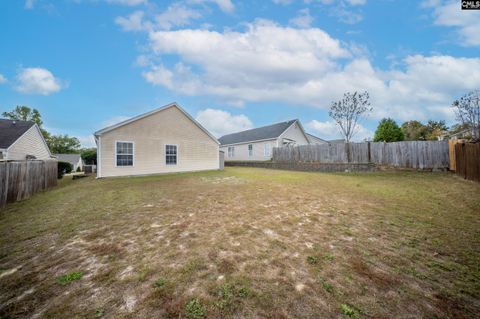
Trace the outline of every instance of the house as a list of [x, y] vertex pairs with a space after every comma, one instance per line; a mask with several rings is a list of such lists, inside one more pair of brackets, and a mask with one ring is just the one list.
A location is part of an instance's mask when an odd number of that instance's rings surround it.
[[54, 154], [58, 161], [65, 162], [67, 162], [71, 164], [73, 168], [73, 172], [76, 172], [79, 167], [81, 172], [82, 171], [83, 171], [84, 162], [80, 155], [81, 154]]
[[334, 139], [336, 140], [332, 140], [326, 141], [330, 144], [341, 144], [346, 143], [345, 139]]
[[225, 160], [250, 160], [263, 161], [272, 159], [272, 151], [273, 147], [278, 147], [290, 145], [305, 145], [309, 144], [308, 138], [299, 120], [295, 119], [289, 121], [278, 123], [271, 125], [248, 130], [223, 136], [219, 139], [221, 146], [221, 150], [225, 152]]
[[163, 173], [208, 170], [216, 170], [220, 168], [219, 157], [219, 141], [204, 128], [176, 103], [172, 103], [146, 113], [97, 131], [94, 135], [97, 146], [97, 178], [120, 176], [157, 174]]
[[52, 156], [40, 129], [36, 123], [29, 121], [25, 121], [4, 119], [0, 119], [0, 160], [17, 160], [36, 159], [43, 160], [52, 159]]
[[309, 144], [314, 145], [328, 144], [329, 142], [311, 134], [307, 133], [306, 134], [306, 135], [309, 141]]

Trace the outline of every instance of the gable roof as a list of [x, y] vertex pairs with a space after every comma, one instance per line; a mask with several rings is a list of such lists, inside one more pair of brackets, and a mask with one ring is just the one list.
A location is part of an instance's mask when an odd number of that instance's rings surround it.
[[100, 130], [94, 133], [94, 136], [97, 137], [105, 133], [138, 120], [142, 119], [149, 116], [172, 107], [175, 107], [179, 110], [188, 118], [198, 127], [203, 131], [212, 139], [217, 143], [220, 144], [218, 140], [206, 129], [199, 123], [189, 114], [175, 102], [166, 105], [148, 112], [139, 115], [118, 123], [107, 127]]
[[80, 154], [54, 154], [55, 157], [57, 157], [58, 161], [67, 162], [73, 165], [79, 164], [78, 163], [81, 158]]
[[219, 138], [221, 145], [233, 144], [249, 142], [261, 140], [273, 139], [277, 138], [284, 132], [294, 123], [298, 121], [297, 119], [288, 121], [274, 124], [244, 131], [231, 134], [225, 135]]
[[326, 143], [327, 143], [329, 142], [312, 134], [306, 133], [305, 133], [309, 139], [311, 138], [320, 140]]
[[7, 149], [19, 138], [27, 131], [36, 123], [29, 121], [25, 121], [4, 119], [0, 119], [0, 148]]

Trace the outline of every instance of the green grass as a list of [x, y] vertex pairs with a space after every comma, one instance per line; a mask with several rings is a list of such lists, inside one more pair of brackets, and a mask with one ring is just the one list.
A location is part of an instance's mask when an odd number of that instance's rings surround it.
[[59, 277], [57, 280], [60, 285], [65, 285], [70, 283], [71, 282], [79, 280], [83, 277], [83, 273], [81, 272], [73, 272], [69, 273]]
[[477, 318], [480, 308], [480, 184], [462, 180], [448, 173], [404, 172], [387, 171], [371, 173], [331, 174], [229, 167], [224, 171], [219, 171], [96, 180], [92, 178], [61, 180], [58, 187], [23, 201], [8, 205], [0, 215], [0, 317], [76, 318], [89, 316], [120, 318], [149, 317], [172, 318], [293, 318], [310, 317], [390, 318], [403, 317], [430, 318]]

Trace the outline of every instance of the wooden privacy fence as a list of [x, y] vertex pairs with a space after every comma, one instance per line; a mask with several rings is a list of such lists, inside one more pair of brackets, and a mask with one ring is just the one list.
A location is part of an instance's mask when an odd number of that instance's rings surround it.
[[17, 201], [28, 198], [35, 193], [57, 185], [57, 161], [52, 160], [44, 161], [4, 161], [0, 162], [0, 207], [4, 207], [7, 203]]
[[456, 143], [455, 146], [455, 154], [456, 170], [456, 174], [463, 177], [463, 178], [480, 182], [480, 143], [475, 144], [471, 143]]
[[353, 143], [289, 146], [277, 148], [273, 149], [273, 161], [278, 162], [309, 162], [332, 163], [374, 163], [378, 165], [390, 166], [402, 168], [427, 169], [445, 169], [449, 167], [449, 153], [448, 142], [444, 141], [406, 141], [389, 143], [377, 142]]

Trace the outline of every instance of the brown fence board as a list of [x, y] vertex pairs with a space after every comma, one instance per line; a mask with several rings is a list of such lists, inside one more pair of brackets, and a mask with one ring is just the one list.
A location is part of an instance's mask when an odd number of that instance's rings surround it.
[[316, 145], [287, 146], [273, 149], [273, 161], [278, 162], [309, 162], [332, 163], [367, 163], [371, 162], [380, 165], [405, 168], [424, 169], [445, 169], [449, 167], [449, 149], [447, 141], [405, 141], [401, 142], [385, 143], [380, 142], [370, 143], [328, 144]]
[[480, 182], [480, 144], [466, 143], [456, 143], [455, 146], [455, 150], [456, 174], [466, 179], [472, 180]]
[[28, 198], [37, 192], [42, 191], [57, 185], [57, 161], [50, 160], [48, 161], [6, 161], [0, 162], [0, 207], [4, 207], [7, 203], [22, 200]]

